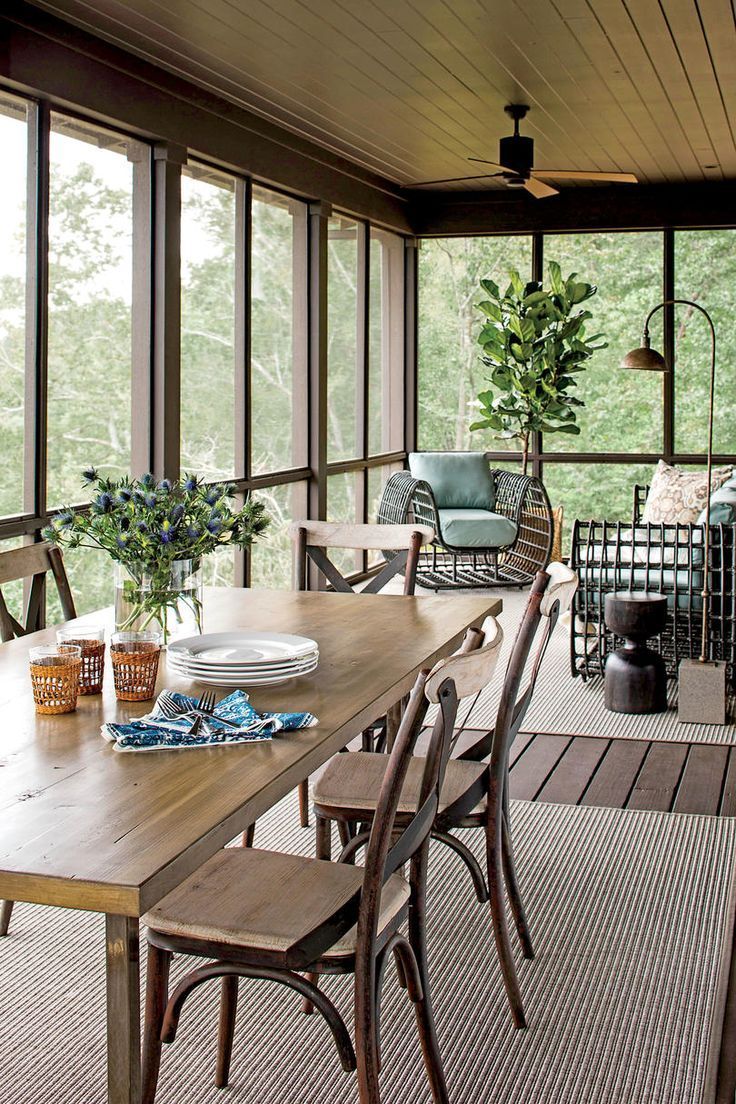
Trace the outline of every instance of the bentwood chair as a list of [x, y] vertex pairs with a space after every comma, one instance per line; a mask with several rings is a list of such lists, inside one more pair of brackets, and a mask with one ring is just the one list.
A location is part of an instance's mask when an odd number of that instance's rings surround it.
[[[71, 620], [77, 616], [72, 593], [64, 567], [61, 551], [46, 541], [0, 553], [0, 589], [10, 582], [31, 579], [25, 609], [24, 622], [19, 621], [10, 613], [1, 589], [0, 594], [0, 639], [5, 642], [41, 629], [45, 580], [49, 572], [53, 577], [58, 591], [64, 620]], [[0, 937], [7, 934], [13, 910], [13, 901], [1, 901], [0, 906]]]
[[[525, 958], [535, 957], [514, 864], [509, 811], [508, 776], [508, 753], [527, 712], [551, 634], [560, 613], [569, 607], [577, 585], [577, 575], [564, 565], [555, 562], [535, 577], [505, 672], [494, 728], [448, 763], [432, 835], [459, 855], [470, 871], [478, 900], [490, 902], [493, 930], [503, 977], [515, 1027], [524, 1028], [526, 1023], [506, 920], [504, 883]], [[317, 858], [330, 858], [330, 823], [336, 821], [350, 838], [342, 853], [349, 858], [365, 841], [366, 827], [373, 821], [386, 764], [384, 755], [367, 753], [335, 756], [315, 781], [312, 800], [317, 824]], [[481, 867], [469, 847], [452, 832], [458, 828], [477, 828], [485, 831], [487, 888]], [[399, 815], [409, 815], [416, 805], [418, 780], [423, 769], [420, 759], [411, 763], [399, 806]], [[503, 636], [499, 625], [489, 618], [485, 626], [487, 642], [484, 650], [499, 648]], [[458, 694], [464, 698], [484, 687], [471, 679], [462, 684], [456, 679]], [[535, 639], [537, 646], [525, 688], [520, 688]], [[441, 678], [443, 664], [439, 664], [432, 678]]]
[[[365, 868], [249, 848], [223, 849], [144, 917], [149, 943], [143, 1070], [143, 1104], [153, 1104], [163, 1043], [173, 1042], [184, 1002], [194, 989], [213, 978], [222, 979], [216, 1085], [227, 1086], [235, 1024], [239, 978], [268, 979], [289, 987], [312, 1003], [330, 1026], [344, 1070], [357, 1070], [361, 1104], [380, 1104], [379, 1007], [384, 968], [393, 953], [400, 981], [413, 1002], [434, 1104], [449, 1104], [433, 1020], [426, 953], [425, 900], [429, 839], [449, 754], [457, 706], [455, 683], [465, 684], [469, 664], [479, 663], [487, 670], [489, 656], [474, 653], [451, 658], [439, 669], [418, 676], [386, 766], [367, 847]], [[419, 780], [415, 813], [396, 824], [396, 810], [429, 702], [439, 706]], [[352, 974], [354, 978], [355, 1046], [336, 1007], [310, 978], [323, 974]], [[174, 953], [212, 960], [186, 974], [169, 996], [167, 978]], [[409, 863], [408, 881], [399, 871]], [[470, 635], [470, 648], [481, 634]], [[408, 935], [400, 930], [408, 919]]]
[[[311, 561], [317, 571], [320, 582], [341, 593], [353, 593], [354, 589], [328, 555], [328, 550], [351, 550], [367, 552], [387, 552], [391, 557], [360, 591], [364, 594], [378, 594], [400, 572], [404, 573], [403, 595], [413, 595], [415, 591], [417, 568], [421, 548], [434, 540], [434, 532], [430, 527], [418, 525], [379, 525], [336, 523], [316, 521], [299, 521], [292, 524], [290, 532], [294, 545], [296, 590], [307, 590], [308, 566]], [[300, 821], [303, 828], [309, 826], [308, 810], [309, 804], [308, 783], [305, 779], [299, 786]], [[372, 734], [367, 730], [363, 735], [363, 747], [372, 747]]]

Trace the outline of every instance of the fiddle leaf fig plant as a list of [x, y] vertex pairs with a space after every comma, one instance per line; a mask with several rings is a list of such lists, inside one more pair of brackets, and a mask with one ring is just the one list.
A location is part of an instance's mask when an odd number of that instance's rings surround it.
[[492, 429], [501, 439], [518, 439], [521, 445], [524, 475], [527, 470], [530, 437], [533, 432], [579, 434], [576, 409], [585, 404], [571, 392], [577, 387], [576, 375], [585, 370], [587, 363], [596, 351], [606, 347], [602, 334], [586, 335], [585, 324], [593, 317], [589, 310], [578, 308], [596, 294], [597, 287], [578, 279], [576, 272], [563, 279], [559, 263], [551, 262], [548, 267], [548, 289], [540, 281], [524, 283], [518, 271], [511, 271], [509, 285], [503, 293], [492, 279], [479, 281], [486, 296], [477, 306], [486, 318], [477, 340], [483, 349], [482, 361], [490, 370], [489, 382], [492, 388], [478, 394], [481, 417], [470, 426], [471, 430]]

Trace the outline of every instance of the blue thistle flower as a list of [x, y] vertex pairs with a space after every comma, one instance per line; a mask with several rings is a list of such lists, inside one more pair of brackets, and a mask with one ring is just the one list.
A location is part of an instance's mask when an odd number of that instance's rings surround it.
[[176, 523], [180, 521], [184, 514], [185, 510], [183, 504], [179, 503], [172, 509], [170, 515], [172, 523]]
[[197, 526], [193, 524], [189, 524], [186, 530], [186, 534], [189, 539], [193, 541], [197, 540], [200, 536], [201, 532]]
[[148, 472], [142, 476], [140, 481], [142, 486], [147, 487], [152, 486], [156, 482], [155, 478], [152, 473]]
[[117, 503], [125, 504], [129, 502], [133, 496], [133, 492], [127, 487], [122, 487], [118, 490], [117, 497]]
[[128, 544], [128, 538], [127, 534], [119, 534], [116, 538], [116, 542], [119, 548], [123, 549], [127, 548]]
[[206, 524], [206, 528], [211, 534], [216, 535], [222, 530], [222, 521], [218, 515], [212, 515]]
[[173, 541], [174, 535], [171, 530], [166, 528], [162, 528], [159, 533], [159, 537], [162, 544], [168, 544]]
[[220, 496], [219, 488], [215, 487], [210, 487], [205, 496], [204, 500], [208, 505], [212, 506], [216, 504]]
[[103, 492], [98, 495], [94, 502], [94, 507], [97, 512], [102, 513], [108, 513], [112, 510], [113, 504], [113, 497], [107, 492]]
[[188, 492], [195, 492], [199, 484], [199, 478], [195, 475], [187, 475], [186, 479], [184, 483], [184, 489]]
[[150, 494], [144, 497], [144, 504], [150, 508], [154, 508], [156, 505], [156, 494]]
[[141, 520], [137, 523], [136, 527], [139, 532], [144, 534], [148, 532], [148, 526], [146, 522]]
[[58, 539], [58, 534], [56, 530], [53, 526], [46, 526], [42, 531], [42, 535], [45, 541], [54, 542]]
[[158, 489], [163, 492], [168, 493], [172, 490], [172, 481], [166, 478], [158, 483]]
[[98, 477], [98, 470], [93, 466], [89, 466], [82, 471], [82, 475], [83, 485], [87, 485], [95, 483]]
[[53, 519], [53, 524], [59, 529], [68, 529], [73, 525], [74, 515], [72, 511], [63, 511]]

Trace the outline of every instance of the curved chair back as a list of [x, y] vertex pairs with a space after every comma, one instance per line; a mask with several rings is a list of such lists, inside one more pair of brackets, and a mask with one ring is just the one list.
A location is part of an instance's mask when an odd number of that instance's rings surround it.
[[351, 549], [367, 551], [390, 551], [396, 553], [360, 592], [378, 594], [399, 571], [404, 571], [404, 594], [411, 595], [415, 589], [419, 551], [424, 545], [431, 544], [434, 538], [434, 531], [430, 526], [403, 524], [389, 525], [350, 524], [321, 521], [297, 521], [290, 526], [289, 533], [294, 543], [296, 589], [305, 590], [307, 586], [307, 565], [310, 560], [325, 580], [338, 592], [352, 593], [353, 589], [326, 553], [326, 549]]
[[0, 553], [0, 588], [8, 583], [19, 580], [31, 579], [25, 610], [24, 623], [19, 622], [9, 611], [0, 589], [0, 636], [3, 642], [37, 631], [43, 624], [43, 609], [44, 587], [47, 573], [51, 572], [56, 584], [64, 617], [68, 621], [77, 616], [72, 593], [64, 567], [61, 550], [47, 542], [41, 542]]
[[[549, 565], [546, 571], [538, 573], [534, 581], [508, 664], [501, 699], [492, 737], [491, 764], [491, 776], [505, 774], [509, 750], [519, 730], [532, 698], [538, 675], [553, 631], [560, 615], [569, 607], [578, 584], [577, 575], [569, 568], [558, 562]], [[528, 682], [524, 690], [520, 692], [521, 683], [534, 641], [539, 630], [540, 635]]]
[[[502, 740], [508, 750], [519, 731], [532, 699], [540, 669], [552, 634], [559, 617], [569, 608], [578, 585], [578, 575], [565, 565], [555, 562], [548, 565], [547, 570], [538, 572], [532, 585], [507, 666], [500, 698], [499, 711], [494, 728], [461, 754], [461, 758], [479, 761], [488, 757], [496, 743], [496, 733], [502, 731], [499, 726], [508, 724]], [[527, 682], [522, 692], [521, 684], [535, 640], [537, 645]]]

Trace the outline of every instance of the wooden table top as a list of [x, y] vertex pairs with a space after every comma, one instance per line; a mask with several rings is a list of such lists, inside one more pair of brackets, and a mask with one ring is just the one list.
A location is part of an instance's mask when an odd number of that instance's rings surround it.
[[[314, 674], [279, 686], [248, 691], [257, 710], [311, 710], [319, 719], [319, 726], [251, 745], [120, 754], [99, 734], [102, 721], [124, 721], [149, 712], [152, 703], [117, 703], [107, 655], [104, 694], [80, 698], [76, 713], [39, 717], [34, 710], [28, 670], [28, 647], [56, 639], [53, 628], [0, 646], [0, 818], [0, 897], [139, 917], [160, 898], [286, 794], [410, 689], [418, 671], [457, 646], [465, 629], [500, 611], [502, 602], [486, 595], [403, 597], [210, 588], [205, 595], [204, 631], [246, 628], [300, 633], [318, 640], [321, 663]], [[157, 685], [187, 690], [193, 685], [169, 672], [163, 655]], [[103, 618], [86, 615], [87, 624]]]

